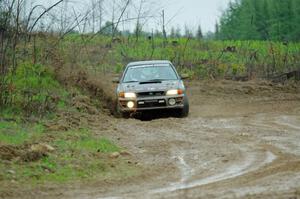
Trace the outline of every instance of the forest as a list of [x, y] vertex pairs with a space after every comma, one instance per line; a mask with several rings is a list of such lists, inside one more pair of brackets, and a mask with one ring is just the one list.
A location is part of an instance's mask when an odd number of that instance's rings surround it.
[[297, 0], [239, 0], [234, 2], [230, 2], [229, 7], [223, 14], [219, 22], [216, 26], [216, 39], [227, 40], [260, 40], [290, 42], [296, 42], [300, 40], [300, 2]]

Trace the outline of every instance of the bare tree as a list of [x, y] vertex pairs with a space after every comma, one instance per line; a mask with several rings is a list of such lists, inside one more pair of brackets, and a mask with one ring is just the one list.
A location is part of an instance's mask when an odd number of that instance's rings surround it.
[[99, 17], [98, 15], [99, 19], [99, 31], [101, 31], [103, 20], [103, 4], [104, 0], [98, 0], [98, 5]]
[[112, 37], [112, 41], [115, 35], [115, 33], [122, 18], [124, 14], [130, 3], [130, 0], [127, 0], [125, 6], [124, 6], [120, 15], [117, 21], [115, 26], [113, 28]]
[[[12, 84], [12, 76], [15, 75], [18, 65], [17, 58], [17, 54], [19, 51], [17, 46], [23, 41], [27, 42], [27, 36], [28, 34], [30, 39], [32, 32], [38, 23], [46, 13], [50, 12], [54, 8], [65, 0], [59, 0], [54, 4], [47, 8], [44, 8], [44, 11], [37, 15], [36, 19], [33, 19], [34, 12], [39, 8], [44, 7], [40, 5], [33, 6], [27, 13], [27, 5], [25, 4], [25, 0], [2, 0], [0, 3], [0, 65], [1, 69], [0, 90], [0, 104], [1, 106], [12, 102], [12, 92], [13, 92], [11, 84]], [[26, 48], [26, 45], [23, 47]]]

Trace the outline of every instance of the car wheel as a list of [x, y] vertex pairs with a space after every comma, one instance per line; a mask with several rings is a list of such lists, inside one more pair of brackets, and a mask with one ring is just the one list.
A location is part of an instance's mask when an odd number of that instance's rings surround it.
[[182, 118], [187, 117], [189, 113], [189, 103], [188, 98], [186, 95], [184, 98], [184, 106], [180, 111], [180, 115], [178, 115]]
[[122, 112], [121, 114], [122, 118], [128, 119], [129, 117], [130, 119], [131, 113], [129, 112]]
[[120, 109], [119, 105], [117, 105], [117, 115], [122, 118], [126, 118], [126, 119], [130, 118], [131, 113], [129, 112], [125, 112]]

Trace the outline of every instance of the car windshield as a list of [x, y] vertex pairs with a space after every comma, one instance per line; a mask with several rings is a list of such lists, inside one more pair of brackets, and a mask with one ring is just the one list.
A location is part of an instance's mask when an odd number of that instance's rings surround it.
[[123, 81], [124, 83], [135, 82], [161, 81], [168, 80], [177, 80], [178, 78], [173, 68], [168, 64], [163, 64], [165, 65], [147, 65], [133, 66], [128, 68]]

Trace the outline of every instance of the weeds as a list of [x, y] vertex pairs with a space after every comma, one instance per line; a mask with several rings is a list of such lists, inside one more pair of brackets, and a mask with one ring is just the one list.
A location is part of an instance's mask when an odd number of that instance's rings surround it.
[[[90, 131], [86, 129], [63, 132], [55, 132], [47, 133], [40, 125], [36, 125], [31, 128], [34, 133], [30, 133], [18, 124], [8, 123], [1, 123], [0, 135], [3, 136], [5, 132], [17, 131], [17, 136], [10, 134], [8, 137], [0, 138], [3, 144], [16, 144], [20, 146], [27, 141], [28, 144], [33, 142], [46, 142], [55, 148], [55, 151], [48, 156], [46, 156], [37, 161], [29, 162], [25, 164], [21, 164], [17, 161], [13, 160], [10, 164], [6, 164], [0, 160], [0, 175], [3, 180], [14, 180], [20, 183], [25, 182], [31, 184], [30, 185], [55, 182], [56, 183], [64, 183], [72, 180], [89, 179], [89, 180], [97, 178], [104, 179], [110, 179], [111, 177], [118, 176], [118, 177], [137, 174], [137, 169], [127, 164], [126, 161], [110, 159], [109, 154], [112, 152], [120, 151], [120, 148], [106, 138], [93, 135]], [[49, 135], [52, 139], [47, 139]], [[12, 173], [6, 171], [8, 171], [15, 171]], [[31, 138], [36, 135], [35, 139]], [[36, 136], [41, 134], [44, 136]]]
[[257, 78], [267, 78], [285, 72], [299, 69], [300, 57], [300, 47], [298, 43], [289, 43], [262, 41], [210, 41], [182, 38], [176, 39], [176, 41], [164, 45], [164, 38], [154, 38], [153, 43], [146, 38], [140, 38], [138, 42], [134, 42], [124, 39], [120, 43], [116, 43], [110, 48], [104, 48], [109, 43], [109, 39], [104, 36], [97, 36], [90, 40], [85, 44], [79, 39], [80, 35], [73, 34], [66, 37], [66, 41], [61, 42], [64, 50], [60, 54], [70, 55], [64, 60], [68, 63], [72, 62], [71, 57], [74, 45], [79, 48], [83, 45], [87, 46], [89, 50], [84, 50], [76, 57], [78, 66], [86, 70], [95, 71], [102, 73], [111, 72], [121, 72], [124, 66], [130, 61], [164, 59], [171, 60], [176, 66], [178, 70], [193, 75], [194, 78], [224, 78], [228, 76], [233, 78], [237, 76], [246, 76], [250, 79]]
[[42, 135], [44, 131], [44, 126], [40, 124], [36, 124], [32, 125], [28, 124], [29, 125], [24, 124], [22, 125], [16, 122], [0, 122], [0, 143], [12, 145], [20, 145], [29, 140], [32, 142], [39, 139]]
[[[83, 150], [90, 152], [99, 152], [106, 153], [115, 152], [121, 150], [117, 146], [107, 139], [105, 138], [94, 138], [88, 130], [82, 129], [81, 131], [75, 132], [74, 131], [66, 132], [61, 139], [56, 139], [55, 143], [53, 144], [62, 150], [70, 150], [79, 152]], [[63, 137], [67, 138], [69, 139], [63, 139], [65, 138]]]
[[59, 107], [63, 107], [65, 103], [65, 100], [68, 94], [66, 92], [55, 79], [53, 74], [50, 69], [38, 64], [34, 65], [26, 62], [18, 66], [15, 74], [11, 74], [6, 77], [8, 82], [10, 82], [5, 94], [3, 96], [5, 105], [0, 108], [14, 112], [22, 112], [28, 115], [34, 114], [39, 116], [48, 113], [53, 112], [59, 104]]

